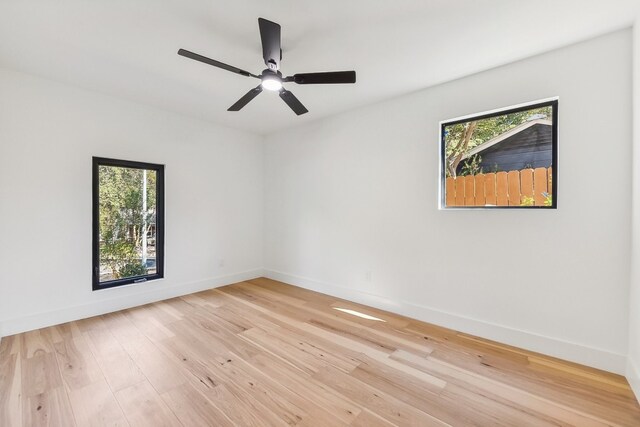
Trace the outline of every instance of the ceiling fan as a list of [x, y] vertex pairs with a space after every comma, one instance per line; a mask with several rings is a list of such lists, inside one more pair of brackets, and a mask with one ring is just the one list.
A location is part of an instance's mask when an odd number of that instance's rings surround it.
[[261, 84], [252, 89], [230, 107], [227, 111], [239, 111], [264, 90], [278, 91], [281, 99], [298, 115], [309, 112], [304, 105], [289, 91], [283, 87], [283, 83], [293, 82], [299, 84], [335, 84], [356, 83], [356, 71], [346, 71], [307, 73], [295, 74], [284, 78], [279, 70], [282, 57], [281, 42], [281, 25], [262, 18], [258, 18], [264, 61], [267, 67], [260, 75], [253, 74], [249, 72], [180, 48], [178, 54], [243, 76], [256, 78], [261, 80]]

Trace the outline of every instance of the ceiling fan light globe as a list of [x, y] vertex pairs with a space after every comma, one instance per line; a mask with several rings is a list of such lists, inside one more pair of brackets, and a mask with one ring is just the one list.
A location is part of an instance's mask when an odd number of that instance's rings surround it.
[[280, 80], [273, 78], [266, 78], [268, 79], [263, 79], [261, 84], [264, 89], [271, 91], [279, 91], [282, 87], [282, 83]]

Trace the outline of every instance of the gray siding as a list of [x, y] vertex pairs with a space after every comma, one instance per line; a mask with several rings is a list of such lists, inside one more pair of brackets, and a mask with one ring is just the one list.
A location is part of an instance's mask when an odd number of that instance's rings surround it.
[[[550, 167], [552, 163], [552, 126], [543, 124], [537, 124], [529, 128], [500, 142], [489, 148], [480, 152], [481, 160], [481, 166], [484, 172], [504, 171], [519, 170], [529, 167], [535, 168], [540, 167]], [[462, 161], [458, 168], [458, 173], [460, 171], [465, 161]]]

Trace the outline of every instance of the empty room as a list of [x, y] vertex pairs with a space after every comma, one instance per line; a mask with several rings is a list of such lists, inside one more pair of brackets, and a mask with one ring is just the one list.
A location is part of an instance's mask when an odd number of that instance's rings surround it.
[[505, 426], [640, 427], [640, 2], [636, 0], [349, 0], [164, 0], [0, 0], [0, 427], [63, 426], [298, 426], [302, 427]]

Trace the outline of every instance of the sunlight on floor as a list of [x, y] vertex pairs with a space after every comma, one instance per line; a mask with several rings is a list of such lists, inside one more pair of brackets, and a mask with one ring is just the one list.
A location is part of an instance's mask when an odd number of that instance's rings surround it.
[[354, 310], [344, 308], [334, 307], [332, 307], [336, 310], [359, 317], [370, 320], [380, 321], [381, 322], [385, 322], [385, 320], [368, 315]]

